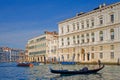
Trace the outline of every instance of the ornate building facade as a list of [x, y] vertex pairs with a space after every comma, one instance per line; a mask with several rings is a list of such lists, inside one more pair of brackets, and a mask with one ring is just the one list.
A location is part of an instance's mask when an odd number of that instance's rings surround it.
[[100, 60], [105, 63], [118, 63], [120, 59], [120, 4], [119, 2], [114, 4], [108, 5], [106, 6], [105, 4], [101, 5], [93, 10], [89, 12], [85, 13], [82, 12], [74, 17], [63, 21], [58, 24], [59, 32], [59, 48], [60, 60], [63, 61], [73, 61], [87, 63], [92, 63], [97, 61]]

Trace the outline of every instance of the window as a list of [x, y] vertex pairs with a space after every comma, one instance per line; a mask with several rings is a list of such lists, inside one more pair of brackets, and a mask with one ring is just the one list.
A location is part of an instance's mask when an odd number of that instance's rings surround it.
[[84, 35], [81, 36], [82, 42], [83, 44], [84, 42]]
[[114, 59], [114, 52], [111, 52], [110, 54], [110, 58], [113, 59]]
[[100, 31], [99, 33], [100, 37], [99, 35], [100, 41], [103, 41], [103, 31]]
[[96, 41], [94, 39], [94, 33], [91, 33], [92, 41], [92, 42]]
[[62, 41], [62, 47], [64, 45], [64, 41], [62, 37], [61, 43]]
[[79, 22], [77, 22], [77, 30], [79, 30]]
[[92, 28], [94, 25], [94, 19], [92, 19], [91, 22]]
[[67, 25], [67, 32], [69, 32], [69, 25]]
[[114, 14], [111, 14], [110, 17], [110, 22], [114, 23]]
[[111, 28], [110, 33], [111, 40], [114, 40], [114, 29], [112, 29]]
[[79, 39], [79, 35], [77, 35], [77, 43], [79, 44], [80, 43]]
[[73, 23], [73, 32], [75, 29], [75, 23]]
[[75, 44], [76, 43], [75, 38], [75, 36], [73, 36], [73, 44]]
[[86, 21], [87, 25], [87, 28], [89, 28], [89, 20]]
[[87, 44], [89, 41], [89, 34], [87, 33], [86, 35], [87, 39]]
[[99, 53], [101, 54], [99, 55], [101, 60], [103, 57], [103, 53]]
[[103, 19], [102, 15], [99, 19], [99, 24], [102, 25], [103, 23]]
[[82, 29], [84, 29], [84, 22], [82, 20], [81, 25]]
[[69, 46], [70, 45], [70, 41], [68, 36], [67, 41]]

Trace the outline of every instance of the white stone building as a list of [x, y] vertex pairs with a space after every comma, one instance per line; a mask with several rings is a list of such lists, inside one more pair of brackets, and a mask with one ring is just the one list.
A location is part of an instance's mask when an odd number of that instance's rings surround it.
[[58, 24], [59, 32], [59, 42], [60, 60], [63, 61], [73, 61], [87, 63], [95, 62], [99, 60], [100, 60], [105, 63], [115, 63], [119, 62], [120, 56], [120, 2], [117, 3], [109, 5], [106, 6], [105, 4], [101, 5], [93, 10], [89, 12], [85, 13], [82, 12], [74, 17], [63, 21]]
[[[56, 48], [59, 46], [55, 44], [57, 43], [53, 41], [57, 40], [56, 39], [56, 37], [59, 35], [55, 32], [51, 32], [45, 31], [45, 33], [37, 37], [33, 38], [27, 41], [29, 42], [27, 43], [26, 47], [27, 45], [26, 50], [26, 54], [28, 55], [27, 60], [27, 61], [34, 62], [45, 62], [49, 59], [48, 58], [52, 57], [51, 58], [56, 55]], [[52, 42], [54, 43], [51, 43]]]

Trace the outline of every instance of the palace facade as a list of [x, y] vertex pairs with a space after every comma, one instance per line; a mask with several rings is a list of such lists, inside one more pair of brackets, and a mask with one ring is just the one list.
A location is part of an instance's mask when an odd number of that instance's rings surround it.
[[120, 57], [120, 2], [117, 3], [109, 5], [106, 6], [105, 4], [101, 5], [98, 7], [89, 12], [86, 13], [82, 12], [78, 14], [74, 17], [63, 21], [58, 24], [59, 32], [59, 56], [61, 61], [72, 61], [84, 63], [92, 63], [97, 61], [100, 60], [105, 63], [119, 63]]
[[33, 38], [29, 40], [28, 41], [26, 49], [26, 54], [28, 55], [27, 60], [27, 61], [32, 62], [46, 62], [46, 61], [54, 58], [55, 56], [53, 55], [56, 55], [57, 51], [58, 44], [57, 46], [58, 42], [57, 43], [58, 39], [58, 33], [54, 32], [56, 31], [52, 32], [45, 31], [44, 34], [41, 35], [37, 37]]

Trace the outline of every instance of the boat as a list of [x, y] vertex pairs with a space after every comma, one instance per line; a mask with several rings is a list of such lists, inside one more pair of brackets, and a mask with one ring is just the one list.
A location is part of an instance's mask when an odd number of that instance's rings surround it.
[[50, 72], [53, 73], [63, 75], [69, 75], [82, 74], [91, 74], [96, 73], [104, 68], [104, 65], [100, 66], [100, 67], [96, 69], [92, 69], [90, 70], [86, 67], [82, 68], [84, 69], [76, 70], [66, 70], [68, 69], [64, 70], [55, 70], [51, 68], [50, 67]]
[[60, 62], [60, 64], [65, 65], [75, 65], [77, 63], [73, 62]]
[[35, 66], [31, 63], [28, 63], [24, 62], [22, 63], [18, 63], [17, 66], [22, 67], [32, 67]]

